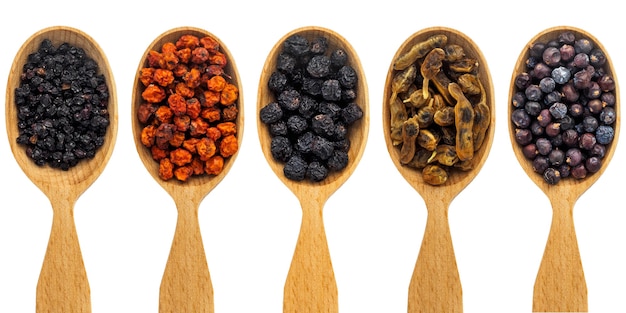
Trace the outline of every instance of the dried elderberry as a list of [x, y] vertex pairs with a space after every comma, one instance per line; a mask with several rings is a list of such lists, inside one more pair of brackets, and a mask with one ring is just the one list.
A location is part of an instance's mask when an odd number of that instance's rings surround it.
[[68, 170], [78, 164], [81, 160], [93, 158], [96, 152], [104, 143], [104, 139], [110, 122], [108, 109], [109, 91], [104, 75], [99, 73], [98, 64], [86, 54], [84, 50], [65, 42], [56, 48], [49, 39], [43, 39], [37, 50], [29, 55], [23, 67], [20, 84], [14, 91], [15, 103], [17, 107], [19, 135], [16, 139], [17, 143], [25, 146], [26, 154], [38, 165], [42, 166], [47, 164], [52, 167]]

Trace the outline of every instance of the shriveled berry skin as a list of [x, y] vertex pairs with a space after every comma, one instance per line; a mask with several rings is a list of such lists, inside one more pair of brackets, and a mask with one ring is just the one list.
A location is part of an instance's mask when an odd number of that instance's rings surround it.
[[582, 179], [598, 171], [615, 138], [615, 124], [618, 118], [615, 108], [617, 102], [615, 81], [606, 67], [607, 63], [607, 55], [588, 38], [583, 38], [577, 33], [565, 30], [554, 39], [532, 43], [529, 47], [525, 63], [515, 75], [512, 81], [510, 119], [513, 139], [520, 148], [523, 156], [531, 163], [533, 169], [549, 184], [556, 184], [565, 179]]
[[267, 88], [273, 95], [275, 100], [260, 109], [260, 122], [266, 125], [272, 141], [272, 158], [283, 165], [283, 173], [287, 179], [298, 181], [306, 180], [317, 183], [322, 181], [334, 172], [343, 170], [349, 164], [350, 134], [351, 126], [364, 117], [364, 113], [357, 100], [359, 73], [350, 65], [346, 51], [335, 48], [330, 49], [328, 38], [320, 37], [309, 40], [301, 35], [285, 41], [277, 60], [277, 67], [267, 80]]

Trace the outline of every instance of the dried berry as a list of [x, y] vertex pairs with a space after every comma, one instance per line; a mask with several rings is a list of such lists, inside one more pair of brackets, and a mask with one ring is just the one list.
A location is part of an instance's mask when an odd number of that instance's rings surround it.
[[[217, 175], [222, 172], [225, 162], [238, 151], [237, 126], [239, 90], [233, 81], [232, 76], [225, 72], [225, 67], [229, 61], [221, 50], [218, 41], [210, 36], [200, 37], [189, 34], [181, 35], [175, 42], [168, 42], [162, 45], [159, 50], [150, 50], [146, 56], [148, 65], [141, 69], [140, 79], [145, 88], [142, 94], [143, 98], [157, 109], [140, 109], [137, 114], [143, 128], [142, 135], [142, 142], [159, 164], [159, 177], [164, 180], [174, 179], [183, 182], [193, 176], [206, 175]], [[274, 126], [273, 132], [283, 134], [287, 129], [286, 125], [278, 124], [285, 111], [277, 102], [266, 105], [260, 112], [261, 119]], [[279, 73], [273, 76], [271, 86], [276, 91], [285, 89], [286, 74]], [[174, 76], [150, 77], [144, 73], [165, 73], [170, 70]], [[288, 69], [293, 61], [286, 58], [280, 62]], [[167, 85], [161, 83], [167, 78]]]
[[104, 144], [104, 140], [110, 121], [108, 108], [109, 98], [109, 90], [104, 75], [100, 73], [98, 64], [81, 48], [65, 43], [55, 47], [49, 39], [43, 39], [37, 50], [29, 55], [24, 65], [19, 87], [14, 90], [19, 132], [16, 142], [25, 147], [27, 156], [40, 166], [48, 165], [65, 171], [77, 165], [82, 160], [93, 158], [97, 150]]
[[607, 55], [587, 38], [579, 37], [570, 31], [564, 31], [557, 38], [543, 42], [537, 42], [530, 45], [524, 68], [514, 76], [511, 104], [511, 121], [514, 131], [514, 139], [519, 146], [525, 158], [532, 160], [534, 169], [550, 184], [556, 184], [562, 179], [569, 177], [581, 179], [598, 170], [602, 160], [606, 154], [607, 145], [612, 143], [615, 133], [614, 125], [618, 117], [615, 108], [616, 100], [614, 79], [604, 67], [607, 63]]
[[[297, 181], [304, 180], [319, 182], [325, 179], [330, 173], [344, 169], [348, 163], [348, 151], [350, 147], [348, 136], [351, 125], [363, 117], [363, 111], [355, 101], [357, 97], [358, 74], [348, 62], [348, 56], [343, 49], [329, 49], [329, 40], [324, 37], [318, 37], [308, 40], [304, 37], [298, 35], [285, 41], [277, 67], [268, 81], [268, 88], [273, 94], [276, 100], [264, 106], [259, 113], [261, 122], [267, 126], [272, 140], [272, 146], [283, 147], [276, 153], [272, 153], [274, 159], [284, 164], [283, 171], [286, 178]], [[288, 80], [283, 84], [282, 75], [274, 73], [283, 73]]]

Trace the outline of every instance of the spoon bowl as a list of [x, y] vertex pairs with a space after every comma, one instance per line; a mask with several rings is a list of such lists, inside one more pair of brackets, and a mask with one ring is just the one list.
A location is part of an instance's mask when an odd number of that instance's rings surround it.
[[[74, 203], [102, 173], [112, 154], [116, 139], [118, 119], [115, 82], [106, 56], [97, 43], [89, 36], [80, 30], [63, 26], [55, 26], [40, 30], [27, 39], [18, 52], [12, 64], [8, 81], [5, 106], [7, 132], [11, 149], [16, 161], [27, 176], [50, 200], [53, 210], [53, 221], [50, 237], [37, 288], [37, 312], [61, 311], [66, 312], [91, 312], [90, 295], [89, 286], [80, 250], [73, 218]], [[19, 134], [17, 111], [14, 92], [19, 85], [23, 67], [29, 55], [37, 50], [44, 39], [49, 39], [55, 47], [65, 42], [82, 49], [98, 64], [100, 73], [104, 75], [109, 91], [108, 109], [110, 122], [103, 144], [92, 159], [84, 159], [75, 166], [66, 171], [48, 166], [39, 166], [27, 156], [25, 149], [15, 141]]]
[[619, 88], [611, 60], [606, 50], [598, 40], [586, 31], [574, 27], [560, 26], [546, 29], [533, 37], [523, 49], [515, 65], [509, 93], [509, 117], [515, 108], [511, 104], [516, 91], [515, 80], [516, 75], [526, 71], [526, 61], [530, 54], [530, 47], [535, 43], [546, 43], [552, 40], [557, 40], [559, 35], [566, 31], [572, 32], [577, 39], [586, 38], [603, 51], [606, 57], [606, 62], [604, 66], [606, 73], [612, 76], [615, 83], [615, 91], [616, 103], [614, 107], [617, 118], [614, 124], [615, 135], [611, 143], [606, 146], [606, 151], [600, 170], [594, 173], [590, 173], [583, 179], [564, 178], [554, 185], [548, 184], [541, 175], [533, 170], [532, 162], [525, 157], [521, 148], [517, 143], [514, 134], [516, 126], [509, 120], [509, 133], [514, 153], [522, 168], [528, 176], [546, 195], [550, 200], [553, 210], [553, 218], [549, 236], [535, 284], [533, 300], [533, 312], [587, 312], [587, 290], [573, 222], [573, 207], [582, 194], [595, 183], [606, 169], [613, 156], [618, 139], [620, 123]]
[[148, 47], [143, 55], [138, 67], [133, 89], [132, 106], [132, 127], [137, 152], [146, 169], [154, 179], [173, 199], [176, 204], [178, 215], [177, 224], [171, 249], [160, 288], [159, 311], [164, 312], [182, 311], [187, 312], [214, 312], [213, 290], [199, 227], [198, 210], [201, 202], [224, 178], [234, 164], [238, 152], [225, 159], [222, 171], [216, 175], [204, 175], [193, 176], [184, 182], [179, 181], [174, 178], [165, 181], [159, 175], [159, 163], [153, 159], [150, 149], [146, 148], [141, 141], [142, 125], [138, 119], [137, 114], [140, 105], [144, 102], [142, 95], [144, 88], [139, 79], [141, 69], [148, 66], [148, 61], [146, 57], [151, 50], [159, 51], [164, 44], [169, 42], [174, 43], [183, 35], [193, 35], [201, 38], [209, 35], [218, 42], [220, 51], [226, 55], [228, 61], [223, 71], [230, 77], [228, 81], [239, 89], [237, 104], [238, 114], [235, 121], [238, 146], [241, 147], [244, 127], [244, 119], [242, 86], [234, 59], [225, 44], [217, 37], [202, 29], [191, 27], [179, 27], [167, 31], [158, 36]]
[[266, 105], [277, 100], [268, 87], [268, 79], [276, 68], [278, 56], [286, 39], [293, 35], [298, 34], [310, 40], [322, 36], [328, 39], [328, 52], [341, 47], [348, 55], [348, 64], [354, 68], [358, 76], [357, 97], [354, 101], [360, 106], [363, 112], [363, 117], [352, 124], [349, 129], [348, 135], [351, 145], [348, 155], [349, 163], [343, 170], [329, 173], [328, 177], [320, 182], [312, 182], [308, 180], [294, 181], [285, 177], [283, 173], [283, 164], [274, 159], [271, 152], [271, 139], [267, 126], [258, 120], [258, 130], [259, 138], [264, 155], [270, 167], [276, 175], [298, 198], [302, 207], [302, 222], [299, 236], [284, 290], [284, 312], [338, 312], [337, 289], [330, 259], [323, 223], [322, 213], [325, 202], [353, 173], [360, 160], [366, 145], [369, 128], [369, 112], [368, 91], [362, 66], [355, 50], [343, 37], [331, 30], [319, 27], [303, 27], [289, 32], [276, 43], [268, 55], [262, 71], [258, 92], [257, 112]]
[[462, 312], [462, 292], [448, 224], [448, 208], [453, 199], [477, 176], [488, 156], [492, 144], [495, 126], [495, 100], [491, 77], [487, 63], [478, 46], [466, 35], [454, 29], [443, 27], [431, 27], [414, 33], [399, 47], [393, 59], [395, 61], [417, 43], [422, 42], [435, 35], [446, 35], [448, 44], [457, 44], [464, 48], [466, 55], [475, 58], [479, 64], [477, 76], [485, 90], [487, 104], [490, 109], [490, 121], [484, 141], [471, 160], [471, 169], [465, 171], [457, 170], [450, 171], [448, 178], [443, 185], [431, 185], [425, 182], [421, 170], [403, 165], [400, 161], [400, 148], [394, 145], [391, 136], [391, 119], [390, 102], [392, 98], [392, 82], [396, 71], [392, 62], [388, 72], [384, 91], [383, 106], [383, 128], [387, 149], [394, 164], [402, 176], [424, 199], [428, 213], [426, 228], [418, 258], [409, 288], [408, 312]]

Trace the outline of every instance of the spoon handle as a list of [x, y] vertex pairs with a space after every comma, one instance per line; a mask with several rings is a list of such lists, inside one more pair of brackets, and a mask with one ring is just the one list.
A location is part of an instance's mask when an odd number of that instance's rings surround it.
[[213, 289], [200, 231], [197, 210], [190, 210], [179, 208], [178, 218], [173, 241], [160, 287], [159, 306], [159, 312], [164, 313], [179, 312], [214, 313]]
[[67, 312], [78, 312], [87, 313], [91, 312], [90, 291], [89, 285], [81, 253], [73, 217], [72, 205], [65, 205], [54, 209], [51, 232], [36, 291], [36, 313]]
[[462, 313], [462, 289], [454, 253], [448, 221], [447, 209], [445, 205], [429, 208], [425, 231], [415, 268], [409, 286], [408, 313], [420, 313], [435, 312]]
[[587, 312], [587, 289], [573, 221], [573, 204], [553, 204], [553, 214], [551, 227], [541, 264], [539, 269], [534, 288], [533, 301], [533, 312]]
[[321, 205], [318, 209], [312, 209], [303, 204], [303, 212], [301, 228], [293, 257], [284, 288], [283, 313], [334, 313], [338, 312], [337, 288], [324, 229]]

